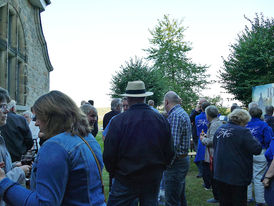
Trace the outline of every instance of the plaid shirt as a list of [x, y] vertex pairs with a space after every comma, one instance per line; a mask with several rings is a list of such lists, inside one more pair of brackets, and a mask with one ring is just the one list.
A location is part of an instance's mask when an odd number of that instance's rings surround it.
[[190, 119], [188, 115], [183, 108], [179, 105], [175, 105], [169, 112], [168, 114], [168, 118], [167, 119], [170, 125], [171, 129], [171, 133], [173, 137], [174, 141], [174, 145], [176, 153], [176, 156], [187, 154], [189, 150], [190, 145], [191, 129], [191, 124]]

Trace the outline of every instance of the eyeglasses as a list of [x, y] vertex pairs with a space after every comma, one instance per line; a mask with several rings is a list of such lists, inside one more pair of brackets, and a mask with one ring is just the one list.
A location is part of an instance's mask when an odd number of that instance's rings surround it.
[[6, 104], [0, 104], [0, 108], [1, 112], [9, 111], [8, 110], [8, 105]]

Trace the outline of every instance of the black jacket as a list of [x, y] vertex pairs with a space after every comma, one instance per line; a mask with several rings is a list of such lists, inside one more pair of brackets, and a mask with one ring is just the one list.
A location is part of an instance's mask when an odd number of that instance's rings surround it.
[[109, 112], [104, 115], [103, 120], [103, 131], [105, 129], [109, 122], [112, 117], [117, 115], [118, 114], [120, 113], [118, 112], [113, 110]]
[[154, 112], [147, 104], [136, 104], [131, 106], [129, 110], [113, 118], [109, 126], [109, 130], [105, 138], [103, 158], [107, 171], [124, 184], [146, 184], [159, 181], [160, 183], [163, 171], [170, 162], [174, 154], [174, 147], [169, 124], [165, 118], [159, 113]]
[[213, 140], [214, 154], [214, 158], [213, 162], [214, 166], [214, 179], [227, 184], [234, 185], [238, 185], [242, 186], [250, 184], [252, 177], [253, 155], [257, 155], [261, 153], [262, 149], [261, 145], [251, 133], [249, 129], [230, 122], [218, 128], [215, 134]]
[[6, 146], [11, 156], [13, 162], [16, 161], [20, 161], [21, 159], [21, 155], [26, 153], [28, 151], [27, 150], [31, 149], [33, 145], [33, 141], [31, 132], [27, 122], [24, 117], [23, 117], [12, 112], [9, 112], [8, 115], [6, 124], [0, 128], [1, 133], [5, 140]]

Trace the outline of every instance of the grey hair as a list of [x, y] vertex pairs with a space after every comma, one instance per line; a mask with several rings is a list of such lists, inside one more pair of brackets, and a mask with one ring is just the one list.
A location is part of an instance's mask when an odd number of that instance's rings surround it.
[[88, 104], [83, 104], [80, 108], [82, 112], [86, 115], [88, 115], [90, 111], [94, 111], [97, 115], [97, 109], [93, 106], [91, 104], [87, 103]]
[[258, 104], [255, 102], [250, 102], [248, 105], [248, 110], [249, 110], [254, 107], [258, 107]]
[[8, 108], [10, 109], [15, 108], [16, 110], [16, 101], [15, 100], [11, 100], [8, 104]]
[[181, 103], [181, 99], [177, 94], [177, 93], [173, 91], [170, 91], [166, 93], [164, 99], [165, 99], [174, 104], [179, 104]]
[[265, 113], [268, 115], [272, 116], [273, 114], [274, 107], [272, 106], [266, 106], [265, 109]]
[[28, 115], [31, 119], [33, 116], [33, 115], [31, 111], [28, 110], [24, 112], [23, 111], [22, 115]]
[[234, 109], [236, 110], [232, 110], [234, 111], [228, 115], [228, 120], [234, 123], [239, 125], [241, 124], [245, 125], [251, 120], [251, 116], [250, 115], [246, 110], [242, 109]]
[[219, 112], [216, 106], [212, 105], [211, 105], [207, 107], [206, 107], [205, 111], [206, 115], [212, 118], [214, 118], [218, 116]]
[[117, 109], [121, 104], [121, 99], [119, 98], [114, 98], [111, 102], [111, 110], [119, 110]]

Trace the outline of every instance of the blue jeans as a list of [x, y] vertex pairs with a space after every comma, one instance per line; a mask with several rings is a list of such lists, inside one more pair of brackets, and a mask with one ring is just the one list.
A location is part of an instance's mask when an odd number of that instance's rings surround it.
[[166, 206], [187, 206], [187, 203], [185, 195], [185, 178], [189, 168], [190, 163], [189, 158], [190, 157], [184, 157], [186, 158], [176, 159], [174, 162], [171, 166], [171, 167], [166, 170], [164, 174], [165, 182], [165, 194]]
[[151, 184], [153, 183], [135, 185], [131, 185], [131, 186], [123, 184], [116, 179], [115, 179], [110, 193], [107, 205], [110, 206], [128, 206], [137, 205], [136, 199], [139, 199], [140, 205], [141, 206], [158, 206], [158, 195], [160, 183], [160, 179], [158, 183]]

